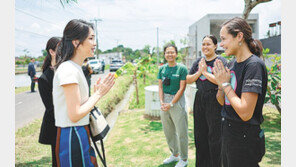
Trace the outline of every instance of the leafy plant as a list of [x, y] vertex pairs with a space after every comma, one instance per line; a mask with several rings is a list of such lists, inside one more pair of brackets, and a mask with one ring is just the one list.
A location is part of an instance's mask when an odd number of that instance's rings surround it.
[[269, 67], [267, 67], [268, 75], [268, 81], [267, 92], [265, 100], [265, 103], [270, 102], [276, 107], [280, 114], [281, 112], [281, 55], [275, 54], [267, 54], [269, 53], [269, 49], [267, 48], [265, 49], [263, 49], [263, 58], [265, 61], [270, 60], [272, 63], [273, 64]]
[[136, 60], [136, 64], [134, 64], [130, 62], [128, 62], [121, 67], [121, 68], [116, 71], [116, 75], [119, 76], [126, 73], [134, 76], [133, 77], [133, 78], [136, 90], [136, 94], [137, 104], [139, 104], [139, 98], [138, 87], [138, 83], [137, 79], [138, 77], [142, 77], [144, 80], [144, 85], [145, 83], [146, 77], [148, 73], [155, 73], [157, 69], [156, 65], [155, 65], [151, 63], [153, 60], [150, 55], [149, 53], [148, 56], [142, 57], [144, 58], [138, 59]]

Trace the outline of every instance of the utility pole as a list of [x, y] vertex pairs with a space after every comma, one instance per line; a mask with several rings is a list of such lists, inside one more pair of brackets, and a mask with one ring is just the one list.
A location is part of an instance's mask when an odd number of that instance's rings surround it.
[[94, 20], [90, 20], [95, 22], [95, 29], [96, 43], [96, 56], [98, 60], [98, 53], [99, 55], [98, 51], [99, 53], [98, 47], [99, 49], [98, 38], [98, 32], [97, 27], [98, 29], [97, 24], [97, 22], [102, 21], [102, 19], [96, 18], [92, 19]]
[[118, 48], [119, 39], [116, 39], [116, 48], [118, 60], [120, 58]]
[[195, 55], [196, 53], [195, 57], [196, 59], [198, 54], [197, 47], [197, 26], [196, 24], [196, 28], [195, 31], [196, 29], [195, 34]]
[[157, 29], [157, 64], [159, 67], [159, 39], [158, 26]]

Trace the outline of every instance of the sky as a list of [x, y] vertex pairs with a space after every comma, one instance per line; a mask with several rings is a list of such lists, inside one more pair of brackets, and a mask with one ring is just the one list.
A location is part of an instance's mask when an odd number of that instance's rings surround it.
[[[162, 47], [166, 41], [175, 40], [178, 47], [185, 47], [180, 43], [180, 39], [188, 38], [189, 26], [208, 14], [231, 13], [237, 13], [242, 14], [244, 6], [244, 0], [78, 0], [78, 3], [66, 4], [64, 9], [58, 0], [15, 0], [15, 56], [20, 56], [24, 54], [24, 49], [28, 50], [30, 56], [37, 57], [42, 55], [41, 50], [45, 48], [47, 40], [53, 36], [62, 36], [63, 30], [66, 24], [72, 19], [83, 19], [87, 21], [93, 22], [92, 20], [96, 18], [101, 19], [98, 23], [98, 43], [99, 49], [104, 50], [111, 49], [121, 44], [132, 49], [142, 49], [146, 45], [153, 47], [157, 47], [157, 26], [159, 29], [159, 47]], [[253, 9], [251, 13], [259, 13], [259, 39], [265, 38], [269, 28], [268, 24], [281, 21], [281, 0], [272, 0], [271, 2], [259, 4]]]

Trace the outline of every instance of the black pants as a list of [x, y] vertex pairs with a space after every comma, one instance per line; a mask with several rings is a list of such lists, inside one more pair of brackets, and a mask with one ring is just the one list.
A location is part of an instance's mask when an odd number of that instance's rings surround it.
[[223, 167], [258, 167], [260, 162], [262, 158], [265, 153], [265, 137], [263, 131], [261, 131], [260, 125], [253, 125], [242, 122], [237, 122], [223, 118], [222, 119], [222, 159]]
[[194, 132], [196, 152], [196, 167], [221, 167], [221, 106], [216, 99], [216, 91], [208, 91], [206, 92], [198, 91], [195, 96], [194, 109]]
[[89, 98], [91, 95], [91, 76], [87, 76], [86, 78], [89, 88]]
[[57, 167], [56, 155], [55, 150], [56, 145], [54, 144], [51, 145], [52, 157], [52, 167]]
[[34, 90], [35, 88], [35, 84], [34, 77], [31, 77], [31, 92], [32, 92], [36, 91]]

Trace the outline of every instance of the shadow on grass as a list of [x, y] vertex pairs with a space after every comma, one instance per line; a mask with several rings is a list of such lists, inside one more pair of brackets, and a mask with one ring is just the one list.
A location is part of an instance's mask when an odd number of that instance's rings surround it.
[[162, 131], [162, 123], [157, 121], [151, 121], [149, 124], [142, 128], [141, 127], [142, 132], [143, 130], [145, 134], [150, 133], [148, 132]]
[[178, 163], [177, 162], [173, 162], [169, 164], [164, 164], [166, 165], [162, 164], [157, 167], [176, 167], [174, 166]]
[[[271, 164], [276, 165], [274, 164], [280, 165], [281, 163], [281, 121], [281, 117], [279, 114], [275, 115], [276, 114], [266, 113], [268, 114], [264, 114], [264, 121], [262, 125], [263, 130], [264, 128], [265, 133], [265, 140], [266, 152], [264, 156], [268, 159], [266, 163]], [[266, 135], [267, 133], [270, 135]]]
[[[15, 164], [15, 167], [30, 167], [35, 166], [33, 167], [40, 166], [51, 166], [51, 157], [42, 157], [41, 159], [32, 161], [31, 162], [19, 163]], [[48, 165], [45, 165], [46, 164]]]

